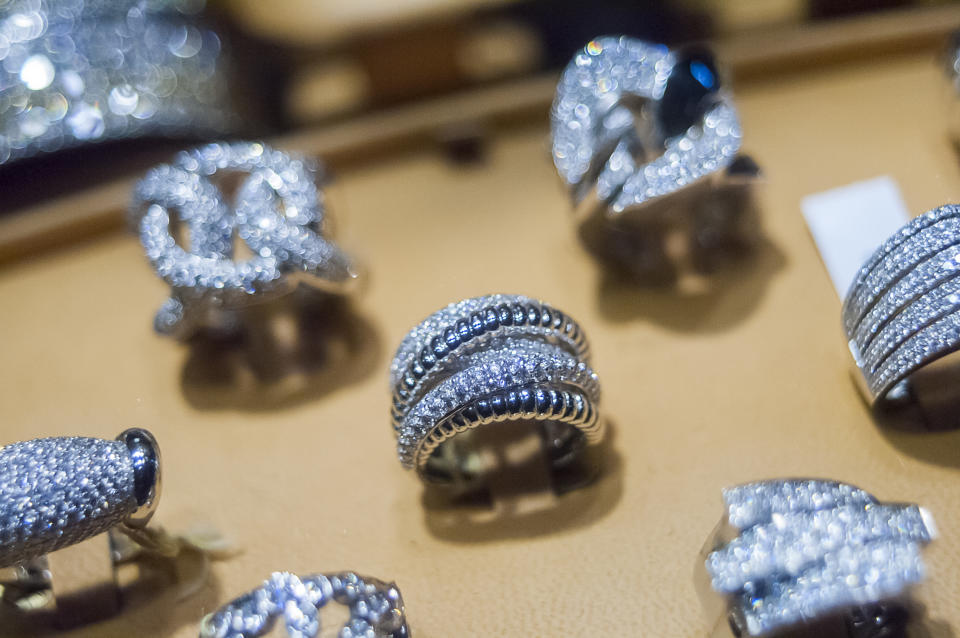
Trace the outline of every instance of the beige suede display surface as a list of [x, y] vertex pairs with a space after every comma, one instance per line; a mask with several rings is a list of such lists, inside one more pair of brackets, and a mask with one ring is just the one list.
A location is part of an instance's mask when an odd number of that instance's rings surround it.
[[[549, 158], [547, 124], [513, 129], [492, 139], [484, 162], [460, 167], [429, 151], [400, 155], [385, 163], [343, 173], [328, 192], [341, 243], [366, 263], [368, 283], [345, 313], [313, 321], [300, 348], [270, 350], [263, 364], [265, 346], [192, 348], [154, 335], [151, 318], [167, 294], [131, 235], [113, 235], [0, 269], [0, 406], [0, 443], [58, 434], [112, 437], [129, 426], [147, 427], [163, 447], [166, 482], [156, 521], [176, 532], [206, 524], [223, 532], [242, 553], [212, 566], [209, 583], [183, 600], [170, 588], [139, 597], [113, 619], [65, 635], [106, 638], [196, 636], [200, 618], [280, 570], [308, 573], [348, 569], [396, 581], [404, 594], [412, 634], [417, 637], [618, 636], [699, 637], [707, 633], [692, 579], [696, 555], [721, 515], [721, 487], [764, 478], [791, 476], [826, 477], [854, 483], [884, 500], [919, 502], [934, 514], [942, 536], [925, 551], [930, 578], [917, 596], [929, 608], [928, 635], [943, 638], [960, 633], [960, 431], [913, 433], [884, 429], [874, 422], [851, 380], [836, 296], [802, 220], [799, 201], [807, 194], [879, 175], [893, 176], [914, 214], [960, 198], [960, 162], [948, 140], [945, 92], [931, 56], [918, 55], [797, 73], [736, 88], [747, 150], [767, 176], [760, 192], [764, 240], [754, 257], [695, 291], [637, 287], [608, 277], [577, 243], [566, 195]], [[490, 292], [521, 293], [546, 300], [579, 320], [591, 340], [613, 438], [604, 474], [593, 486], [572, 493], [461, 511], [438, 508], [397, 461], [389, 420], [388, 364], [393, 351], [409, 327], [448, 302]], [[6, 617], [0, 621], [0, 635], [22, 635], [25, 628]]]

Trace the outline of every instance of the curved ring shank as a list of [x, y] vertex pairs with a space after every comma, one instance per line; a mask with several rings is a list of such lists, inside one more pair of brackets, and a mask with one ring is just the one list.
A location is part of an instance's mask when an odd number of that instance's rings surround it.
[[392, 416], [400, 459], [405, 467], [416, 470], [422, 479], [433, 482], [451, 482], [459, 473], [460, 460], [438, 452], [453, 438], [479, 426], [506, 421], [540, 422], [552, 428], [547, 439], [560, 459], [580, 446], [598, 443], [603, 437], [603, 423], [598, 414], [599, 381], [587, 364], [588, 346], [585, 336], [575, 321], [544, 303], [520, 296], [493, 295], [463, 301], [441, 310], [414, 328], [399, 348], [391, 370], [395, 389]]
[[[420, 477], [429, 481], [437, 481], [450, 475], [450, 471], [439, 467], [435, 462], [434, 452], [445, 442], [459, 434], [480, 426], [497, 422], [514, 421], [547, 421], [571, 426], [566, 434], [581, 435], [587, 444], [595, 444], [602, 440], [604, 433], [603, 421], [599, 417], [597, 406], [585, 393], [575, 388], [561, 389], [550, 389], [540, 387], [533, 389], [509, 390], [470, 402], [460, 407], [441, 420], [419, 444], [414, 453], [414, 465]], [[576, 437], [568, 437], [567, 444], [576, 444]]]
[[933, 210], [911, 221], [884, 243], [861, 269], [844, 302], [843, 321], [851, 352], [864, 381], [863, 387], [870, 403], [907, 396], [904, 384], [911, 375], [930, 363], [960, 349], [960, 211], [960, 207], [951, 205]]

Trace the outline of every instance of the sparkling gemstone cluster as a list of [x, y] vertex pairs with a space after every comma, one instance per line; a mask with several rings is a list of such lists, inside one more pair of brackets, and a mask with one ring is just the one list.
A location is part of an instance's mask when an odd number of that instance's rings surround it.
[[[129, 216], [131, 225], [137, 229], [147, 257], [157, 274], [172, 287], [172, 295], [158, 313], [154, 324], [159, 332], [185, 338], [199, 328], [210, 311], [235, 309], [289, 292], [299, 282], [289, 275], [300, 273], [311, 275], [318, 284], [330, 286], [347, 283], [356, 276], [351, 260], [325, 235], [323, 197], [316, 184], [319, 167], [312, 161], [277, 151], [261, 143], [215, 143], [180, 153], [172, 164], [154, 167], [137, 185]], [[232, 207], [210, 178], [227, 171], [248, 173], [235, 194], [236, 205]], [[172, 231], [174, 215], [188, 229], [189, 247], [180, 246]], [[234, 235], [251, 249], [251, 258], [234, 260]]]
[[200, 634], [202, 638], [255, 638], [267, 635], [278, 620], [282, 620], [289, 636], [296, 638], [314, 638], [319, 635], [321, 627], [319, 611], [332, 601], [349, 608], [350, 618], [337, 635], [341, 638], [407, 638], [408, 632], [404, 616], [403, 602], [398, 589], [393, 585], [350, 572], [327, 575], [319, 574], [301, 578], [289, 572], [273, 573], [261, 587], [245, 595], [203, 620]]
[[892, 236], [868, 259], [859, 272], [844, 302], [843, 319], [851, 350], [873, 396], [882, 398], [901, 381], [928, 362], [960, 348], [960, 206], [948, 205], [930, 211], [911, 221]]
[[909, 586], [922, 580], [925, 572], [919, 549], [935, 535], [929, 515], [915, 505], [884, 505], [862, 490], [842, 483], [811, 480], [764, 481], [725, 490], [728, 522], [740, 531], [737, 537], [709, 554], [705, 563], [714, 590], [729, 597], [737, 622], [750, 636], [760, 636], [846, 608], [875, 603], [901, 596]]
[[637, 158], [631, 133], [637, 126], [636, 117], [652, 117], [648, 111], [636, 116], [627, 103], [632, 98], [656, 104], [663, 99], [666, 86], [676, 66], [676, 56], [665, 47], [625, 37], [606, 37], [593, 40], [577, 54], [562, 74], [551, 113], [552, 151], [556, 167], [578, 203], [595, 186], [597, 195], [615, 214], [672, 193], [731, 164], [740, 150], [742, 134], [736, 110], [728, 96], [722, 92], [717, 93], [717, 103], [680, 135], [669, 135], [655, 122], [649, 125], [663, 141], [659, 156]]
[[134, 492], [134, 472], [126, 446], [118, 441], [76, 437], [38, 439], [17, 443], [0, 448], [0, 568], [26, 561], [112, 528], [138, 507]]

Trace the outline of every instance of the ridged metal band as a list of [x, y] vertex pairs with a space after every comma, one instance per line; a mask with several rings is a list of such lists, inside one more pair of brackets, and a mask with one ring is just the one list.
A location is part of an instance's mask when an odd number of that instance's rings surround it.
[[416, 469], [423, 480], [442, 481], [448, 477], [434, 471], [430, 462], [440, 446], [457, 435], [485, 424], [506, 421], [547, 421], [563, 425], [569, 433], [591, 445], [602, 440], [604, 427], [598, 413], [599, 381], [588, 365], [589, 347], [584, 334], [577, 323], [548, 304], [523, 296], [491, 295], [455, 303], [430, 316], [412, 330], [397, 351], [390, 371], [395, 394], [391, 416], [398, 442], [398, 454], [405, 468]]
[[[648, 161], [637, 161], [635, 131], [637, 127], [636, 116], [625, 103], [632, 98], [659, 104], [677, 61], [676, 55], [666, 47], [623, 36], [596, 38], [577, 53], [561, 75], [551, 113], [552, 153], [557, 171], [569, 188], [575, 205], [583, 201], [592, 190], [612, 216], [674, 193], [687, 186], [722, 170], [733, 163], [741, 146], [741, 129], [736, 109], [730, 96], [723, 90], [716, 95], [716, 104], [685, 132], [663, 140], [663, 152]], [[650, 128], [661, 138], [667, 137], [651, 121], [639, 128]]]
[[872, 402], [887, 397], [898, 384], [930, 362], [960, 349], [960, 225], [960, 206], [948, 205], [928, 212], [913, 220], [888, 239], [861, 268], [845, 300], [843, 308], [843, 324], [855, 362], [865, 381], [865, 387]]
[[392, 422], [396, 431], [410, 406], [422, 396], [423, 389], [427, 387], [447, 369], [444, 360], [466, 355], [489, 346], [499, 338], [538, 337], [564, 344], [575, 357], [589, 362], [589, 346], [578, 323], [560, 311], [546, 304], [521, 296], [509, 297], [501, 295], [491, 297], [483, 303], [456, 304], [433, 315], [412, 331], [416, 336], [412, 343], [405, 343], [397, 353], [397, 358], [401, 360], [394, 374]]
[[588, 443], [595, 443], [602, 439], [603, 431], [597, 408], [585, 393], [576, 388], [562, 389], [537, 388], [504, 391], [471, 402], [450, 414], [438, 423], [416, 449], [414, 464], [419, 469], [426, 467], [428, 459], [442, 443], [467, 430], [491, 423], [518, 420], [552, 421], [573, 426], [584, 435]]
[[[702, 555], [712, 597], [722, 599], [724, 618], [719, 619], [717, 635], [750, 636], [774, 636], [800, 625], [827, 621], [859, 609], [877, 606], [904, 598], [909, 587], [923, 580], [925, 569], [919, 550], [937, 536], [931, 514], [913, 504], [883, 504], [862, 490], [846, 484], [820, 480], [788, 479], [766, 481], [729, 488], [723, 492], [727, 513]], [[876, 617], [874, 630], [889, 630], [902, 619]], [[848, 631], [848, 636], [875, 635], [859, 633]]]
[[318, 574], [301, 578], [287, 571], [273, 574], [262, 586], [227, 604], [202, 620], [199, 638], [258, 638], [271, 633], [276, 623], [282, 620], [289, 636], [299, 638], [314, 638], [321, 633], [320, 610], [332, 601], [348, 608], [349, 618], [336, 635], [340, 638], [409, 638], [410, 632], [407, 625], [402, 597], [396, 585], [351, 572], [331, 574]]

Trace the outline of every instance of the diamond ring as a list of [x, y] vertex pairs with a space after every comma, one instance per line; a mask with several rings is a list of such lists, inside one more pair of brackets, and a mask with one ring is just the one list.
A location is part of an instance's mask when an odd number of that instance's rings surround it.
[[337, 635], [343, 638], [407, 638], [410, 634], [405, 618], [403, 600], [396, 585], [350, 572], [312, 575], [301, 579], [294, 574], [284, 572], [274, 574], [258, 588], [229, 603], [203, 620], [201, 625], [200, 638], [256, 638], [269, 634], [277, 621], [282, 619], [289, 637], [314, 638], [320, 634], [321, 625], [319, 611], [332, 601], [348, 607], [349, 619]]
[[575, 56], [561, 76], [551, 114], [553, 162], [578, 205], [592, 192], [613, 216], [671, 194], [688, 185], [726, 169], [735, 161], [741, 145], [741, 131], [737, 112], [728, 93], [720, 89], [720, 79], [711, 55], [704, 51], [672, 52], [666, 47], [626, 37], [603, 37], [591, 41]]
[[465, 473], [464, 464], [450, 462], [448, 441], [478, 426], [502, 421], [538, 421], [555, 430], [547, 437], [558, 457], [603, 440], [604, 424], [597, 413], [600, 391], [598, 377], [589, 365], [589, 347], [582, 329], [572, 318], [546, 303], [522, 296], [510, 295], [490, 295], [457, 302], [431, 315], [410, 331], [396, 352], [390, 369], [393, 398], [391, 415], [402, 465], [415, 470], [424, 481], [451, 482]]
[[810, 635], [841, 635], [853, 638], [882, 635], [871, 631], [892, 632], [906, 623], [911, 612], [908, 588], [924, 580], [924, 566], [919, 549], [935, 538], [936, 531], [931, 514], [916, 505], [882, 503], [864, 491], [848, 484], [819, 480], [770, 480], [724, 489], [726, 513], [701, 555], [698, 571], [704, 576], [701, 592], [715, 636], [775, 636], [804, 624], [818, 629]]
[[898, 401], [910, 396], [910, 377], [930, 363], [960, 349], [960, 205], [945, 205], [915, 218], [886, 240], [861, 267], [844, 301], [842, 315], [843, 325], [863, 389], [871, 404], [884, 400]]
[[672, 52], [666, 47], [626, 37], [602, 37], [589, 42], [572, 60], [561, 75], [551, 113], [552, 151], [555, 167], [572, 196], [581, 242], [602, 262], [642, 278], [677, 269], [669, 235], [679, 233], [689, 247], [691, 262], [702, 267], [743, 252], [756, 238], [757, 214], [752, 185], [760, 170], [750, 158], [741, 154], [741, 129], [737, 111], [710, 50], [689, 47]]
[[[334, 292], [345, 291], [357, 278], [352, 261], [326, 236], [324, 201], [315, 181], [319, 168], [314, 162], [271, 149], [260, 143], [212, 144], [180, 153], [172, 164], [155, 167], [137, 184], [129, 216], [131, 225], [137, 229], [147, 257], [157, 274], [171, 286], [171, 295], [155, 316], [156, 331], [180, 338], [188, 338], [202, 328], [231, 324], [235, 310], [291, 292], [301, 282]], [[237, 189], [232, 208], [210, 177], [239, 172], [247, 174]], [[234, 242], [244, 245], [253, 254], [244, 260], [235, 255]], [[182, 225], [186, 238], [179, 242], [176, 229]]]
[[[119, 532], [147, 551], [172, 556], [174, 548], [160, 530], [147, 525], [157, 506], [161, 489], [161, 465], [159, 449], [151, 434], [142, 429], [129, 429], [115, 440], [75, 437], [35, 439], [0, 448], [0, 582], [4, 601], [25, 609], [34, 609], [39, 605], [29, 602], [39, 594], [46, 604], [51, 598], [42, 592], [56, 593], [58, 612], [63, 592], [77, 593], [72, 581], [80, 579], [85, 586], [96, 572], [95, 566], [104, 565], [109, 579], [113, 580], [114, 545], [108, 542], [92, 549], [93, 554], [82, 556], [75, 570], [56, 570], [56, 564], [78, 559], [62, 558], [64, 551], [77, 552], [71, 547], [105, 532]], [[106, 596], [93, 604], [109, 607]]]

